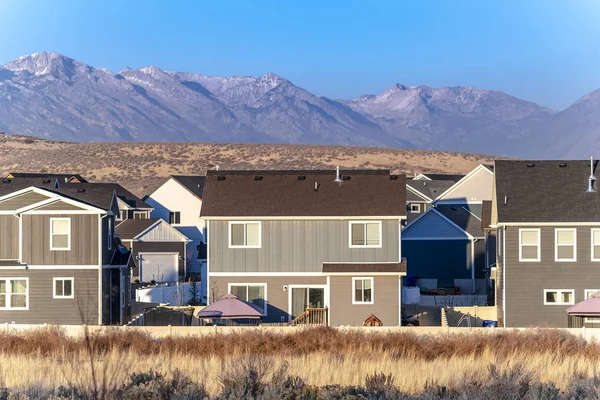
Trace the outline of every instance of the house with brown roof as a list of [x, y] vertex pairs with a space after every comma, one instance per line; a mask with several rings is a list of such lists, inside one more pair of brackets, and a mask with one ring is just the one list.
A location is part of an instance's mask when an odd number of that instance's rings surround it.
[[497, 256], [495, 273], [497, 310], [499, 323], [506, 327], [548, 326], [557, 327], [568, 327], [567, 311], [570, 306], [583, 301], [600, 290], [600, 194], [596, 178], [599, 174], [597, 161], [583, 160], [500, 160], [495, 162], [495, 182], [490, 227], [497, 229]]
[[389, 170], [307, 171], [208, 171], [206, 178], [201, 216], [207, 223], [208, 253], [208, 285], [209, 301], [215, 301], [230, 292], [262, 309], [264, 322], [301, 324], [310, 322], [332, 325], [361, 325], [373, 314], [387, 326], [399, 325], [401, 321], [401, 288], [407, 265], [401, 254], [401, 224], [405, 217], [405, 176], [390, 174]]

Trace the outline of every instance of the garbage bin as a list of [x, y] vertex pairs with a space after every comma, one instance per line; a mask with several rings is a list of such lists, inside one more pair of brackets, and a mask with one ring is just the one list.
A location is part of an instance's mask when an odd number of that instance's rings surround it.
[[482, 324], [482, 327], [498, 327], [498, 321], [488, 320], [484, 320]]

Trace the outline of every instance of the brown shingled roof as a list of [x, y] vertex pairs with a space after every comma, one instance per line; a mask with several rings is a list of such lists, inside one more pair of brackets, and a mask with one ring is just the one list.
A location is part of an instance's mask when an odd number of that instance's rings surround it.
[[296, 170], [276, 171], [208, 171], [207, 175], [201, 214], [204, 217], [264, 217], [305, 216], [315, 217], [324, 216], [406, 216], [406, 192], [404, 175], [390, 175], [389, 170], [354, 170], [340, 171], [343, 180], [340, 184], [333, 181], [336, 175], [335, 170], [322, 171], [318, 170], [300, 171]]
[[381, 263], [365, 264], [347, 263], [349, 264], [327, 263], [323, 263], [323, 273], [355, 273], [359, 274], [364, 273], [366, 274], [371, 273], [384, 273], [388, 272], [393, 273], [406, 273], [407, 269], [406, 270], [407, 264], [406, 259], [404, 259], [399, 263]]

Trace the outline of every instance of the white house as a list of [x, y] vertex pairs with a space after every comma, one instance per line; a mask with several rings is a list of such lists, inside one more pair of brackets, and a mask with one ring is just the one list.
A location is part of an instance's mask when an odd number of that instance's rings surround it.
[[187, 244], [187, 258], [189, 262], [187, 274], [199, 273], [202, 285], [202, 296], [206, 296], [206, 278], [207, 274], [206, 267], [206, 228], [204, 220], [200, 219], [200, 214], [205, 178], [204, 176], [172, 176], [146, 198], [145, 202], [154, 209], [151, 213], [151, 218], [162, 218], [192, 241]]

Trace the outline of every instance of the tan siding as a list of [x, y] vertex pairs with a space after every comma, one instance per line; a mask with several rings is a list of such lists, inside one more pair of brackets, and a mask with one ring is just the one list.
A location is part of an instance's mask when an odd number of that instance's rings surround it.
[[345, 220], [312, 220], [274, 221], [262, 221], [262, 245], [260, 249], [229, 248], [228, 221], [211, 221], [209, 244], [210, 271], [215, 272], [322, 272], [322, 262], [399, 262], [399, 220], [382, 220], [382, 248], [349, 248], [349, 222]]
[[0, 202], [0, 210], [16, 210], [29, 205], [48, 199], [50, 197], [34, 192], [29, 192]]
[[465, 181], [454, 190], [446, 195], [445, 197], [438, 202], [441, 204], [445, 202], [462, 201], [464, 202], [469, 201], [473, 201], [480, 202], [486, 200], [492, 200], [493, 173], [492, 175], [487, 168], [482, 168]]
[[[86, 214], [72, 215], [59, 214], [53, 215], [28, 215], [23, 215], [23, 262], [32, 265], [98, 265], [98, 215], [90, 215]], [[71, 251], [50, 251], [50, 218], [71, 218]]]
[[575, 302], [584, 301], [584, 289], [591, 289], [600, 288], [600, 262], [591, 262], [591, 227], [577, 227], [577, 262], [555, 262], [554, 243], [554, 227], [541, 227], [541, 262], [519, 262], [518, 233], [519, 227], [507, 227], [506, 232], [506, 249], [505, 258], [506, 278], [505, 282], [506, 318], [505, 324], [509, 327], [538, 326], [547, 326], [566, 327], [568, 323], [566, 309], [570, 306], [544, 305], [543, 289], [575, 289]]
[[0, 215], [0, 260], [15, 260], [19, 258], [19, 222], [18, 218], [12, 215]]
[[376, 315], [379, 319], [383, 322], [384, 326], [390, 326], [399, 325], [399, 276], [374, 276], [374, 304], [352, 304], [352, 276], [331, 276], [330, 281], [331, 316], [330, 320], [332, 326], [347, 325], [358, 326], [363, 325], [364, 321], [372, 314]]
[[164, 222], [159, 224], [139, 238], [140, 241], [150, 242], [155, 241], [183, 241], [184, 239], [180, 233], [177, 230], [170, 228], [166, 222]]
[[[0, 270], [0, 277], [9, 277], [13, 278], [24, 277], [29, 277], [29, 310], [23, 311], [12, 311], [0, 310], [0, 323], [33, 324], [56, 324], [73, 325], [86, 323], [92, 325], [98, 323], [98, 270], [94, 269], [86, 270], [37, 270], [32, 269], [28, 270]], [[53, 277], [74, 277], [74, 299], [53, 299]]]
[[72, 205], [62, 201], [58, 201], [53, 203], [36, 209], [36, 211], [42, 210], [45, 211], [64, 211], [75, 210], [79, 211], [84, 210], [83, 208]]

